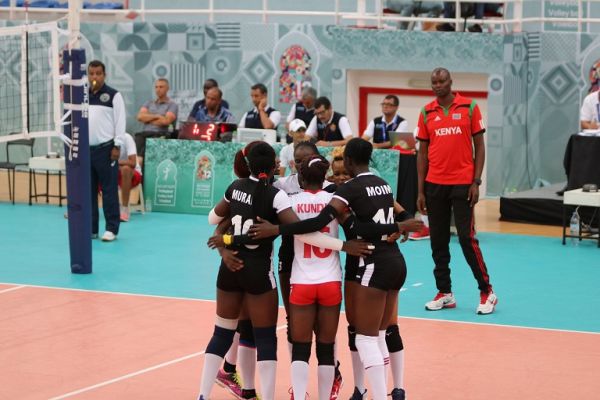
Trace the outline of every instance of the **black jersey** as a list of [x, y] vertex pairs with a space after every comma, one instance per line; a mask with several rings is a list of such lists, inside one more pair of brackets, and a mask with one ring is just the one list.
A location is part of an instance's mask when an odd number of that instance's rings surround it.
[[[351, 208], [358, 221], [365, 222], [373, 222], [381, 224], [394, 224], [394, 199], [392, 189], [386, 181], [370, 173], [362, 173], [341, 185], [334, 194], [334, 197], [342, 201]], [[372, 237], [365, 237], [365, 239], [377, 241], [384, 241], [387, 237], [376, 236]]]
[[[240, 235], [245, 234], [256, 219], [252, 206], [254, 194], [257, 187], [261, 183], [254, 177], [239, 179], [230, 184], [225, 193], [224, 198], [230, 205], [230, 217], [234, 235]], [[282, 211], [291, 207], [288, 196], [282, 191], [269, 185], [267, 198], [263, 200], [270, 205], [267, 214], [262, 217], [272, 223], [277, 224], [278, 220], [277, 214]], [[270, 257], [272, 252], [274, 237], [259, 242], [255, 245], [244, 245], [236, 246], [239, 251], [239, 258], [250, 257]]]

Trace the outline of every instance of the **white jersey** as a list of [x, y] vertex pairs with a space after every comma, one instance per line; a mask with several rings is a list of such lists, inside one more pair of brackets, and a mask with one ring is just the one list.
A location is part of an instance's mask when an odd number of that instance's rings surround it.
[[[288, 196], [292, 196], [301, 193], [302, 189], [299, 183], [298, 175], [299, 174], [295, 173], [284, 177], [281, 177], [274, 181], [273, 186], [278, 189], [283, 190]], [[325, 180], [322, 187], [324, 189], [333, 184], [330, 182]]]
[[[306, 244], [295, 238], [294, 241], [294, 257], [291, 274], [290, 283], [295, 284], [315, 284], [336, 281], [341, 281], [342, 275], [339, 254], [337, 251], [320, 248]], [[317, 216], [320, 212], [330, 201], [333, 195], [330, 193], [321, 190], [316, 192], [303, 191], [290, 197], [293, 209], [300, 219], [303, 220]], [[338, 224], [337, 220], [333, 220], [321, 231], [325, 234], [337, 238], [338, 236]]]

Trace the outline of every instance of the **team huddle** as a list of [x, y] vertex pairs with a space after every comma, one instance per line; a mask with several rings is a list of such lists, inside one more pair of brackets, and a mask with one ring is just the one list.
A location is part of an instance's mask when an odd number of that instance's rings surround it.
[[[388, 368], [392, 377], [391, 400], [405, 400], [403, 344], [398, 325], [398, 294], [406, 279], [406, 263], [396, 241], [405, 241], [410, 233], [423, 229], [423, 221], [415, 218], [395, 201], [389, 184], [368, 170], [374, 145], [360, 138], [353, 138], [345, 146], [342, 159], [347, 180], [333, 179], [334, 184], [325, 180], [330, 165], [312, 142], [300, 142], [294, 145], [293, 158], [296, 173], [275, 180], [276, 154], [271, 146], [263, 142], [252, 142], [236, 154], [234, 170], [239, 179], [230, 184], [223, 198], [209, 213], [209, 223], [217, 226], [214, 235], [208, 241], [209, 248], [217, 248], [222, 259], [217, 278], [216, 322], [213, 335], [207, 346], [198, 400], [208, 400], [215, 381], [239, 399], [258, 399], [254, 373], [258, 367], [262, 400], [275, 400], [278, 294], [272, 260], [274, 238], [281, 235], [279, 254], [279, 283], [288, 323], [287, 339], [291, 358], [291, 399], [305, 400], [313, 334], [316, 339], [318, 400], [338, 399], [341, 381], [337, 356], [341, 346], [336, 340], [342, 299], [348, 324], [348, 345], [351, 354], [354, 389], [351, 400], [366, 400], [365, 376], [370, 386], [369, 399], [384, 400], [388, 395]], [[416, 203], [420, 212], [429, 214], [436, 282], [439, 292], [425, 307], [433, 311], [457, 306], [451, 290], [449, 240], [450, 212], [454, 214], [461, 247], [479, 285], [481, 300], [476, 313], [489, 315], [497, 302], [475, 234], [473, 208], [477, 200], [482, 166], [483, 124], [476, 104], [450, 92], [451, 79], [448, 71], [441, 69], [432, 73], [432, 86], [438, 99], [424, 107], [419, 121], [418, 138], [422, 144], [417, 160], [419, 172], [419, 195]], [[435, 130], [445, 123], [461, 126], [461, 134], [437, 135]], [[339, 251], [347, 252], [344, 269], [340, 261]], [[463, 173], [452, 175], [443, 169], [449, 166]], [[444, 143], [450, 143], [446, 153], [439, 152]], [[339, 238], [339, 227], [344, 230], [345, 242]], [[450, 176], [453, 182], [439, 181], [436, 174], [445, 179]], [[444, 162], [437, 162], [440, 154], [446, 157]], [[459, 157], [455, 165], [446, 160]], [[236, 367], [240, 367], [241, 383]]]
[[[357, 137], [346, 144], [343, 163], [352, 179], [338, 187], [325, 180], [329, 163], [311, 142], [302, 142], [295, 147], [294, 158], [298, 173], [272, 181], [277, 158], [271, 146], [262, 142], [251, 142], [236, 158], [235, 172], [240, 178], [229, 186], [222, 201], [210, 212], [209, 223], [219, 224], [216, 235], [210, 238], [209, 245], [218, 248], [222, 259], [217, 281], [217, 316], [215, 330], [207, 348], [199, 399], [208, 399], [215, 378], [241, 399], [257, 399], [253, 373], [255, 360], [259, 371], [262, 400], [274, 399], [276, 363], [278, 295], [271, 259], [274, 237], [283, 235], [279, 254], [279, 278], [288, 320], [288, 340], [291, 345], [291, 398], [303, 399], [306, 391], [313, 332], [316, 338], [319, 399], [337, 398], [341, 381], [335, 355], [336, 337], [342, 299], [342, 273], [339, 251], [347, 252], [344, 279], [345, 306], [355, 377], [355, 398], [363, 398], [365, 392], [363, 372], [367, 374], [374, 399], [387, 398], [386, 366], [393, 354], [394, 399], [404, 399], [402, 376], [402, 342], [397, 324], [397, 308], [398, 293], [406, 278], [406, 265], [396, 242], [400, 235], [421, 229], [422, 222], [414, 219], [395, 202], [388, 183], [368, 171], [373, 145]], [[238, 391], [224, 375], [236, 373], [230, 368], [236, 355], [226, 356], [232, 349], [238, 352], [243, 384]], [[346, 242], [338, 238], [339, 225], [345, 231]], [[247, 347], [256, 348], [256, 353], [247, 354]]]

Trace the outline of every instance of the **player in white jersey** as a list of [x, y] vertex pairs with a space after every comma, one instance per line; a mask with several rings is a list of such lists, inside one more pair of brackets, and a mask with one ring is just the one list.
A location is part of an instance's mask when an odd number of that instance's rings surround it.
[[[290, 280], [291, 284], [289, 312], [291, 335], [293, 342], [291, 374], [293, 393], [292, 398], [303, 399], [307, 388], [308, 366], [312, 344], [313, 326], [318, 325], [316, 332], [316, 351], [318, 362], [318, 376], [319, 400], [329, 400], [335, 375], [334, 344], [337, 331], [342, 296], [341, 287], [342, 274], [339, 253], [331, 250], [309, 245], [295, 237], [294, 242], [294, 255]], [[316, 217], [331, 200], [332, 194], [321, 189], [329, 166], [328, 160], [318, 155], [313, 155], [302, 162], [299, 172], [303, 191], [290, 197], [292, 208], [301, 220]], [[338, 220], [332, 220], [320, 231], [326, 235], [338, 238]]]

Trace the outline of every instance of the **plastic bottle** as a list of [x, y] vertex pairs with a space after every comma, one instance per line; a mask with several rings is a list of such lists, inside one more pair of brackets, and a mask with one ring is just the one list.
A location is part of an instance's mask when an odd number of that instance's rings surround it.
[[[573, 212], [573, 213], [570, 220], [570, 235], [573, 236], [579, 236], [580, 234], [580, 218], [577, 209]], [[570, 241], [576, 245], [579, 243], [579, 238], [572, 237]]]
[[150, 198], [148, 196], [145, 201], [145, 211], [148, 212], [152, 212], [152, 203]]

